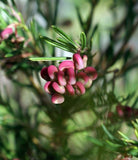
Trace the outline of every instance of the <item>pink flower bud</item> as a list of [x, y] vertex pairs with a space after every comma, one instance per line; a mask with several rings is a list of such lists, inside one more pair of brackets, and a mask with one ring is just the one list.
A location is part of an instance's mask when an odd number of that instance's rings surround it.
[[80, 70], [84, 68], [83, 60], [79, 53], [75, 53], [73, 56], [73, 59], [75, 67], [77, 70]]
[[69, 67], [66, 71], [67, 77], [68, 75], [67, 79], [68, 83], [72, 85], [76, 83], [76, 81], [74, 69], [70, 68]]
[[52, 89], [53, 91], [52, 87], [52, 83], [53, 82], [49, 81], [45, 84], [44, 89], [47, 93], [52, 94]]
[[67, 83], [66, 88], [67, 92], [71, 95], [74, 95], [75, 93], [75, 91], [72, 85], [68, 84]]
[[87, 61], [88, 59], [87, 55], [83, 55], [83, 59], [82, 57], [83, 61], [84, 69], [87, 65]]
[[52, 95], [51, 99], [52, 103], [56, 104], [60, 104], [64, 102], [64, 97], [61, 95], [57, 93], [56, 93]]
[[84, 85], [80, 82], [78, 82], [80, 81], [76, 82], [75, 86], [74, 84], [75, 90], [77, 95], [81, 95], [85, 93], [85, 89]]
[[97, 77], [97, 70], [96, 72], [95, 68], [91, 67], [86, 67], [84, 70], [85, 73], [93, 80], [95, 80]]
[[59, 70], [62, 71], [66, 69], [70, 68], [74, 69], [74, 63], [71, 61], [67, 60], [62, 62], [59, 64]]
[[53, 79], [54, 81], [57, 71], [58, 73], [58, 70], [56, 66], [52, 65], [50, 65], [47, 70], [48, 74], [48, 75], [52, 81]]
[[118, 116], [121, 117], [125, 116], [124, 115], [123, 109], [121, 105], [118, 105], [116, 108]]
[[41, 73], [41, 77], [45, 80], [50, 81], [50, 78], [48, 74], [48, 67], [44, 67], [43, 69], [42, 67]]
[[87, 74], [83, 72], [79, 72], [77, 75], [78, 79], [78, 81], [82, 82], [83, 85], [87, 88], [89, 88], [92, 84], [92, 79], [91, 78], [87, 76]]
[[5, 29], [0, 33], [0, 37], [3, 39], [7, 39], [12, 33], [13, 35], [13, 29], [11, 28], [7, 28]]
[[65, 89], [64, 86], [60, 86], [57, 82], [53, 82], [52, 85], [53, 89], [57, 92], [61, 94], [64, 94], [65, 93]]
[[59, 84], [63, 86], [65, 86], [67, 82], [66, 81], [65, 76], [63, 71], [59, 71], [57, 75]]

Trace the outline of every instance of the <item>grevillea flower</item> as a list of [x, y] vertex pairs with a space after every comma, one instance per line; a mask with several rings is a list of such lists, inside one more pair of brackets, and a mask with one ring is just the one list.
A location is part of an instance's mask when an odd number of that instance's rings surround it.
[[60, 94], [56, 93], [52, 95], [51, 99], [52, 103], [56, 104], [60, 104], [64, 102], [64, 96]]
[[81, 95], [85, 93], [85, 89], [84, 85], [80, 82], [78, 82], [80, 81], [76, 82], [75, 86], [74, 86], [76, 94], [79, 95]]
[[74, 95], [75, 93], [75, 91], [72, 85], [68, 84], [66, 86], [67, 93], [70, 95]]
[[62, 71], [66, 69], [70, 68], [74, 69], [74, 63], [71, 61], [68, 60], [61, 62], [59, 66], [59, 70]]
[[85, 73], [93, 80], [95, 80], [97, 77], [97, 70], [96, 72], [95, 68], [91, 67], [86, 67], [84, 70]]
[[73, 55], [73, 59], [76, 70], [80, 70], [84, 68], [84, 65], [83, 60], [79, 53], [77, 53]]
[[7, 39], [12, 33], [13, 35], [13, 29], [9, 27], [9, 28], [4, 29], [0, 34], [0, 36], [2, 40]]
[[58, 93], [63, 94], [65, 93], [65, 89], [64, 86], [60, 86], [57, 82], [53, 82], [52, 85], [53, 89]]
[[64, 102], [64, 95], [66, 94], [72, 96], [78, 95], [82, 95], [86, 92], [85, 88], [89, 88], [92, 84], [92, 81], [96, 79], [97, 78], [97, 74], [96, 70], [92, 67], [86, 67], [88, 58], [85, 54], [82, 58], [79, 53], [75, 53], [73, 56], [73, 61], [71, 61], [67, 60], [60, 63], [58, 68], [56, 67], [57, 66], [51, 65], [48, 67], [44, 67], [41, 71], [41, 77], [47, 81], [44, 87], [45, 91], [49, 94], [51, 95], [51, 99], [52, 103], [56, 104], [60, 104]]
[[67, 83], [65, 77], [65, 75], [63, 71], [59, 71], [57, 75], [58, 81], [58, 82], [61, 86], [65, 86]]

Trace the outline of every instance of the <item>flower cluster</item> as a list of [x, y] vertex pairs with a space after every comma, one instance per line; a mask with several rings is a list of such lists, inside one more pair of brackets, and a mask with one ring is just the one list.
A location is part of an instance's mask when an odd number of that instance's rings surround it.
[[9, 38], [10, 36], [14, 34], [16, 36], [11, 39], [11, 43], [18, 43], [16, 44], [21, 43], [25, 40], [24, 37], [18, 35], [17, 32], [17, 24], [13, 23], [9, 25], [0, 33], [0, 43], [5, 40]]
[[77, 95], [81, 95], [85, 93], [85, 88], [89, 88], [91, 86], [93, 79], [94, 81], [97, 77], [97, 73], [96, 70], [92, 67], [86, 67], [87, 65], [87, 59], [88, 59], [86, 55], [83, 55], [83, 58], [79, 53], [75, 53], [73, 56], [73, 61], [71, 60], [66, 60], [60, 63], [58, 69], [56, 66], [52, 65], [45, 67], [41, 70], [41, 77], [47, 81], [44, 87], [45, 91], [51, 95], [52, 96], [51, 99], [52, 103], [57, 104], [63, 103], [64, 101], [64, 95], [72, 95], [70, 96]]

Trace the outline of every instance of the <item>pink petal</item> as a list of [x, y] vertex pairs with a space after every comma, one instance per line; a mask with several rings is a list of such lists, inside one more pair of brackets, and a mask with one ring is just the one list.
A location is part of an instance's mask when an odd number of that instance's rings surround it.
[[74, 63], [71, 61], [68, 60], [64, 61], [59, 64], [59, 70], [62, 71], [65, 69], [70, 68], [74, 69]]
[[63, 71], [59, 71], [57, 75], [59, 84], [62, 86], [65, 86], [66, 85], [66, 81], [65, 76]]
[[13, 35], [13, 29], [11, 28], [7, 28], [5, 29], [1, 32], [0, 37], [3, 39], [7, 39], [12, 33]]
[[56, 66], [52, 65], [50, 65], [47, 70], [48, 74], [48, 75], [52, 81], [53, 79], [54, 81], [57, 71], [58, 73], [58, 70]]
[[77, 75], [78, 79], [78, 81], [82, 82], [83, 85], [87, 88], [89, 88], [92, 84], [92, 79], [91, 78], [87, 76], [87, 74], [83, 72], [79, 72]]
[[75, 67], [77, 70], [80, 70], [84, 68], [83, 60], [79, 53], [75, 53], [73, 56], [73, 59]]
[[83, 55], [83, 59], [82, 57], [83, 61], [83, 64], [85, 68], [87, 66], [87, 62], [88, 58], [87, 55]]
[[45, 80], [50, 81], [50, 78], [48, 74], [48, 69], [47, 71], [48, 67], [44, 67], [43, 69], [42, 67], [41, 73], [40, 73], [42, 78]]
[[92, 67], [86, 67], [84, 70], [85, 73], [93, 80], [95, 80], [97, 77], [98, 76], [97, 73], [96, 69]]
[[53, 89], [57, 92], [61, 94], [64, 94], [65, 93], [65, 89], [64, 86], [60, 86], [57, 82], [53, 82], [52, 85]]
[[74, 95], [75, 93], [73, 86], [69, 84], [67, 84], [66, 87], [67, 92], [71, 95]]
[[75, 90], [77, 95], [81, 95], [85, 93], [85, 89], [84, 85], [80, 82], [78, 82], [80, 81], [76, 82], [75, 86], [74, 84]]
[[56, 93], [52, 95], [51, 99], [52, 103], [56, 104], [60, 104], [64, 102], [64, 97], [61, 95], [57, 93]]
[[76, 81], [74, 69], [70, 68], [69, 68], [66, 70], [67, 78], [68, 83], [72, 85], [76, 83]]
[[49, 81], [45, 84], [44, 89], [47, 93], [52, 94], [52, 83], [53, 82]]

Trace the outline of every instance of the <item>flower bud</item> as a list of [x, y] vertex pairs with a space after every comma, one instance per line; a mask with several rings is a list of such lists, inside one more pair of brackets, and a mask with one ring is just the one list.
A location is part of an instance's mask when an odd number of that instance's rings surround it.
[[74, 95], [75, 93], [75, 91], [72, 85], [68, 84], [66, 85], [66, 89], [69, 94], [70, 95]]
[[69, 68], [66, 70], [67, 78], [68, 83], [72, 85], [76, 83], [76, 81], [74, 69], [70, 68]]
[[66, 69], [70, 68], [74, 69], [74, 63], [71, 61], [67, 60], [62, 62], [59, 64], [59, 70], [62, 71]]
[[83, 85], [87, 88], [89, 88], [92, 84], [92, 79], [90, 77], [89, 78], [85, 72], [80, 72], [77, 74], [78, 80], [78, 81], [82, 82]]
[[61, 86], [65, 86], [67, 82], [66, 81], [65, 76], [63, 71], [59, 71], [57, 75], [58, 81], [58, 82]]
[[75, 86], [74, 84], [75, 91], [77, 95], [81, 95], [85, 93], [85, 89], [84, 85], [80, 82], [78, 82], [80, 81], [76, 82]]
[[97, 70], [96, 72], [95, 68], [88, 66], [90, 67], [86, 67], [84, 70], [85, 73], [93, 80], [95, 80], [97, 77]]
[[56, 93], [52, 95], [51, 99], [52, 103], [56, 104], [60, 104], [64, 102], [64, 98], [63, 95]]
[[53, 82], [52, 85], [53, 89], [58, 93], [63, 94], [65, 93], [65, 89], [64, 86], [60, 86], [57, 82]]
[[41, 73], [40, 73], [42, 78], [45, 80], [50, 81], [50, 78], [48, 74], [48, 67], [44, 67], [43, 69], [42, 67]]
[[52, 81], [53, 79], [54, 81], [57, 71], [58, 73], [58, 70], [56, 66], [52, 65], [50, 65], [47, 70], [48, 74], [48, 75]]
[[0, 38], [1, 36], [2, 40], [7, 39], [12, 33], [13, 35], [13, 29], [9, 27], [8, 29], [8, 27], [6, 28], [0, 33]]
[[75, 53], [73, 56], [74, 65], [77, 70], [80, 70], [84, 68], [83, 60], [79, 53]]
[[52, 92], [53, 89], [52, 88], [52, 83], [53, 82], [49, 81], [45, 84], [44, 89], [47, 93], [52, 94], [53, 90]]

